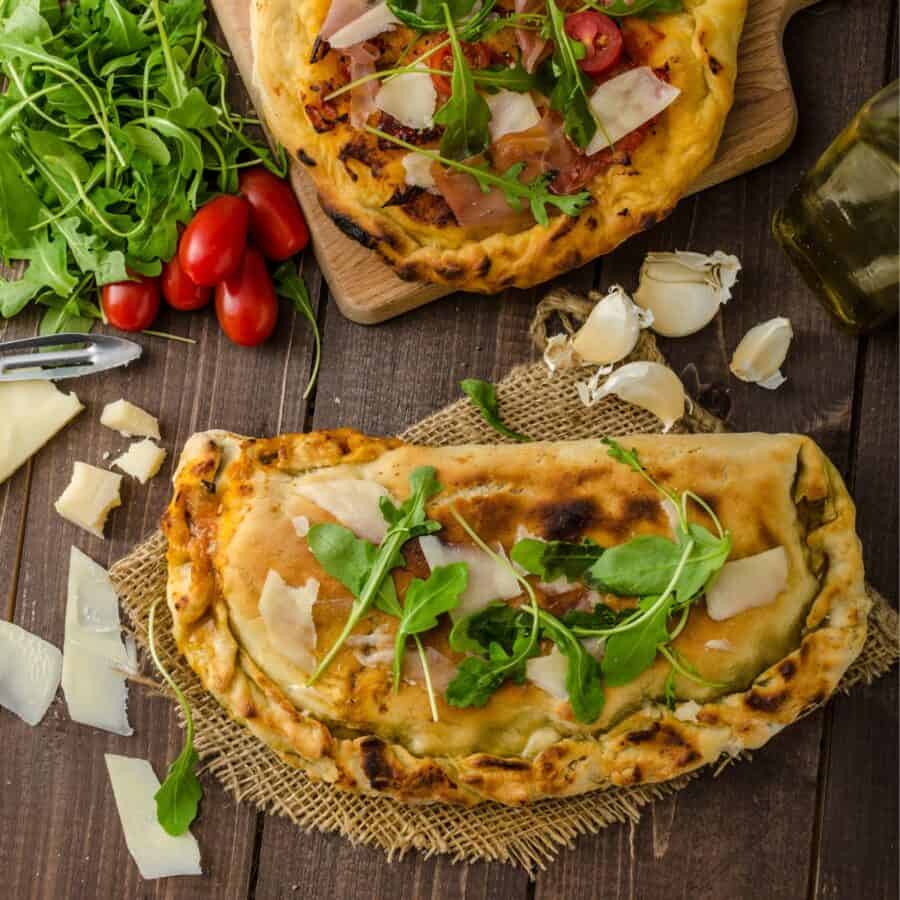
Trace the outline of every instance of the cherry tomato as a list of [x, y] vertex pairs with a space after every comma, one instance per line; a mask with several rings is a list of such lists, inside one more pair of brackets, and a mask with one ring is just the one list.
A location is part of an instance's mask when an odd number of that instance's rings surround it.
[[[453, 66], [452, 47], [448, 45], [424, 58], [423, 62], [428, 68], [446, 70], [448, 75], [431, 75], [436, 91], [443, 96], [449, 96], [452, 92], [451, 78]], [[463, 54], [472, 69], [485, 69], [491, 62], [491, 53], [489, 47], [482, 42], [472, 43], [462, 42]]]
[[215, 287], [215, 305], [218, 321], [224, 332], [234, 343], [246, 346], [255, 346], [266, 340], [274, 329], [277, 318], [277, 300], [262, 254], [254, 247], [248, 246], [237, 270]]
[[104, 315], [109, 324], [123, 331], [138, 331], [148, 328], [156, 318], [160, 305], [159, 278], [143, 276], [130, 273], [135, 280], [112, 283], [102, 286], [101, 303]]
[[297, 200], [288, 182], [275, 176], [261, 165], [244, 171], [239, 180], [241, 194], [247, 201], [250, 207], [250, 233], [255, 244], [269, 260], [280, 261], [289, 258], [304, 248], [309, 243], [309, 230]]
[[565, 20], [565, 29], [568, 36], [582, 43], [586, 49], [586, 56], [578, 62], [579, 67], [588, 75], [597, 76], [608, 70], [618, 62], [622, 52], [623, 40], [621, 31], [611, 18], [592, 9], [567, 16]]
[[249, 216], [249, 205], [243, 197], [219, 196], [201, 207], [187, 227], [180, 241], [178, 255], [182, 270], [195, 285], [212, 286], [233, 273], [240, 263], [246, 244]]
[[199, 309], [207, 305], [211, 299], [212, 287], [196, 285], [187, 276], [181, 266], [177, 253], [170, 261], [164, 264], [161, 277], [161, 285], [162, 295], [169, 305], [178, 310], [194, 310]]

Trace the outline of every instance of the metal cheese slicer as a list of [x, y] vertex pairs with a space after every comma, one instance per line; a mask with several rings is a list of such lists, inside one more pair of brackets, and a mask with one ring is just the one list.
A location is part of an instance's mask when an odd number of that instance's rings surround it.
[[62, 333], [21, 339], [0, 343], [0, 382], [41, 379], [56, 380], [92, 374], [120, 366], [127, 365], [141, 356], [142, 348], [136, 343], [122, 338], [101, 334]]

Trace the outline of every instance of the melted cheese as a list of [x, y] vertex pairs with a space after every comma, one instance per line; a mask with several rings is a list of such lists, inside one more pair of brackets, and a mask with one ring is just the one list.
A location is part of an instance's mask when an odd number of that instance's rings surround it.
[[433, 535], [419, 537], [419, 543], [426, 560], [431, 569], [457, 562], [465, 562], [468, 568], [468, 586], [461, 595], [459, 605], [450, 612], [451, 618], [457, 620], [483, 609], [496, 600], [509, 600], [522, 594], [522, 589], [511, 567], [495, 560], [477, 547], [445, 544]]
[[136, 478], [142, 485], [158, 473], [166, 457], [166, 451], [158, 446], [149, 438], [133, 443], [126, 452], [115, 459], [112, 464], [127, 474]]
[[391, 499], [389, 493], [377, 482], [360, 479], [333, 479], [317, 481], [304, 481], [295, 488], [296, 492], [328, 513], [357, 536], [378, 544], [383, 538], [387, 529], [387, 524], [380, 510], [380, 500], [385, 497]]
[[109, 511], [121, 505], [120, 488], [122, 477], [82, 462], [75, 462], [72, 479], [54, 506], [59, 515], [102, 539], [104, 527]]
[[130, 437], [140, 436], [160, 440], [160, 433], [158, 421], [154, 416], [137, 406], [123, 399], [121, 399], [105, 406], [102, 412], [100, 421], [102, 425], [120, 432], [123, 436]]
[[315, 651], [317, 636], [311, 610], [318, 596], [319, 582], [310, 577], [303, 586], [294, 588], [288, 585], [276, 570], [269, 570], [259, 601], [259, 608], [269, 640], [275, 650], [309, 674], [314, 670], [316, 662]]
[[147, 760], [107, 754], [105, 758], [117, 809], [128, 849], [143, 879], [152, 879], [175, 876], [202, 874], [199, 846], [190, 831], [178, 836], [169, 835], [157, 821], [155, 795], [161, 785]]
[[45, 444], [84, 408], [74, 393], [64, 394], [50, 381], [37, 380], [5, 383], [0, 384], [0, 420], [4, 424], [0, 431], [0, 484], [4, 481]]
[[412, 72], [399, 75], [383, 82], [375, 98], [374, 102], [377, 107], [407, 127], [419, 130], [431, 127], [437, 100], [437, 94], [430, 74], [418, 72]]
[[731, 618], [749, 609], [772, 604], [786, 587], [789, 567], [787, 552], [780, 546], [765, 552], [727, 563], [722, 568], [712, 585], [706, 592], [707, 613], [715, 622]]
[[121, 638], [117, 598], [105, 570], [73, 546], [70, 557], [63, 654], [62, 685], [70, 717], [74, 721], [122, 735], [131, 735], [133, 731], [127, 717], [127, 696], [126, 673], [135, 670], [134, 654], [127, 649]]
[[638, 128], [667, 108], [680, 94], [679, 89], [656, 77], [648, 66], [629, 70], [599, 86], [590, 97], [590, 106], [599, 123], [597, 130], [586, 150], [588, 156], [597, 153]]
[[53, 699], [60, 682], [62, 663], [62, 655], [56, 647], [39, 637], [10, 622], [0, 620], [0, 704], [33, 727], [41, 721]]

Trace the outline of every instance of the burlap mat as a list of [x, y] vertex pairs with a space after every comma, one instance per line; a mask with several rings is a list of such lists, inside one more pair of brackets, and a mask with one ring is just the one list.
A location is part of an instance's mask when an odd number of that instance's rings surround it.
[[[286, 816], [302, 828], [338, 833], [355, 842], [381, 847], [391, 857], [415, 848], [427, 855], [445, 853], [460, 861], [495, 860], [519, 865], [532, 872], [543, 867], [579, 835], [593, 833], [613, 823], [637, 822], [643, 806], [684, 787], [696, 774], [661, 785], [599, 791], [576, 798], [544, 801], [520, 810], [488, 803], [469, 810], [446, 805], [408, 807], [385, 798], [354, 795], [308, 779], [303, 773], [288, 766], [247, 730], [230, 720], [179, 655], [170, 633], [167, 608], [162, 605], [158, 643], [161, 658], [191, 703], [195, 724], [195, 744], [204, 764], [236, 799], [248, 802], [267, 812]], [[613, 397], [588, 410], [578, 399], [574, 384], [591, 373], [589, 369], [558, 372], [551, 377], [541, 362], [514, 369], [497, 387], [504, 420], [516, 430], [541, 439], [570, 439], [660, 430], [658, 419]], [[146, 651], [147, 617], [151, 604], [166, 591], [165, 540], [159, 531], [110, 570], [140, 646]], [[865, 648], [840, 684], [844, 691], [884, 674], [898, 659], [898, 616], [876, 592], [869, 590], [874, 601]], [[474, 442], [493, 443], [502, 440], [481, 418], [468, 401], [459, 401], [409, 428], [401, 437], [410, 441], [435, 445]], [[585, 316], [591, 302], [564, 292], [555, 292], [540, 303], [531, 331], [538, 348], [544, 348], [548, 321], [554, 317], [570, 332]], [[696, 405], [675, 431], [724, 431], [721, 422]], [[631, 359], [662, 360], [651, 335], [645, 331]]]

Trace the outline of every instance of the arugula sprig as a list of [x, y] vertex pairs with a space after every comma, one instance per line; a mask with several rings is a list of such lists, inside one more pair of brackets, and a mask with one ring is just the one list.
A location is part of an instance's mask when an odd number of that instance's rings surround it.
[[390, 571], [403, 563], [401, 548], [408, 540], [440, 530], [440, 523], [428, 519], [425, 510], [427, 501], [442, 490], [433, 467], [424, 466], [414, 469], [410, 476], [410, 497], [397, 507], [387, 496], [380, 500], [380, 511], [390, 527], [373, 554], [368, 542], [356, 543], [357, 539], [350, 532], [351, 542], [340, 525], [322, 524], [311, 526], [307, 538], [311, 552], [327, 572], [340, 580], [356, 594], [343, 630], [308, 680], [307, 685], [313, 685], [327, 669], [359, 621], [378, 599], [387, 607], [397, 602], [395, 589], [389, 578]]
[[166, 777], [155, 795], [158, 822], [169, 835], [176, 836], [184, 834], [197, 816], [199, 804], [203, 794], [202, 786], [196, 774], [199, 758], [193, 746], [194, 727], [190, 707], [184, 695], [159, 658], [155, 642], [155, 612], [162, 598], [158, 598], [150, 608], [148, 619], [148, 640], [151, 656], [156, 667], [175, 695], [184, 715], [186, 730], [184, 747], [179, 755], [169, 767]]
[[460, 382], [460, 387], [463, 392], [471, 401], [488, 425], [498, 433], [516, 442], [530, 442], [532, 439], [526, 435], [517, 432], [507, 426], [500, 417], [498, 400], [495, 386], [491, 383], [477, 378], [469, 378]]
[[366, 131], [381, 139], [413, 152], [418, 153], [443, 165], [469, 175], [476, 180], [484, 193], [488, 193], [493, 187], [501, 190], [506, 200], [516, 212], [523, 208], [523, 201], [527, 203], [537, 223], [546, 227], [549, 222], [547, 207], [554, 206], [567, 215], [575, 216], [592, 200], [589, 192], [566, 195], [558, 195], [551, 192], [549, 186], [553, 178], [553, 172], [547, 172], [526, 183], [519, 180], [525, 164], [521, 162], [513, 165], [501, 174], [492, 172], [486, 164], [478, 166], [445, 157], [438, 153], [415, 145], [371, 126], [364, 126]]
[[307, 399], [317, 380], [321, 359], [321, 335], [316, 317], [305, 281], [297, 271], [296, 264], [290, 261], [286, 261], [276, 269], [273, 275], [273, 284], [277, 295], [290, 301], [294, 307], [308, 322], [312, 328], [314, 339], [314, 357], [312, 370], [302, 397]]
[[474, 40], [480, 35], [497, 0], [482, 0], [476, 5], [477, 0], [388, 0], [388, 7], [401, 22], [419, 32], [441, 31], [445, 28], [448, 19], [458, 31], [461, 39], [469, 41]]
[[653, 16], [660, 14], [679, 12], [683, 9], [683, 0], [608, 0], [608, 2], [597, 3], [585, 0], [583, 8], [593, 9], [615, 18], [634, 16]]
[[555, 541], [545, 541], [534, 538], [522, 538], [513, 546], [510, 555], [512, 561], [530, 573], [539, 576], [542, 581], [551, 582], [563, 577], [570, 582], [578, 582], [605, 551], [592, 539], [586, 538], [579, 542]]

